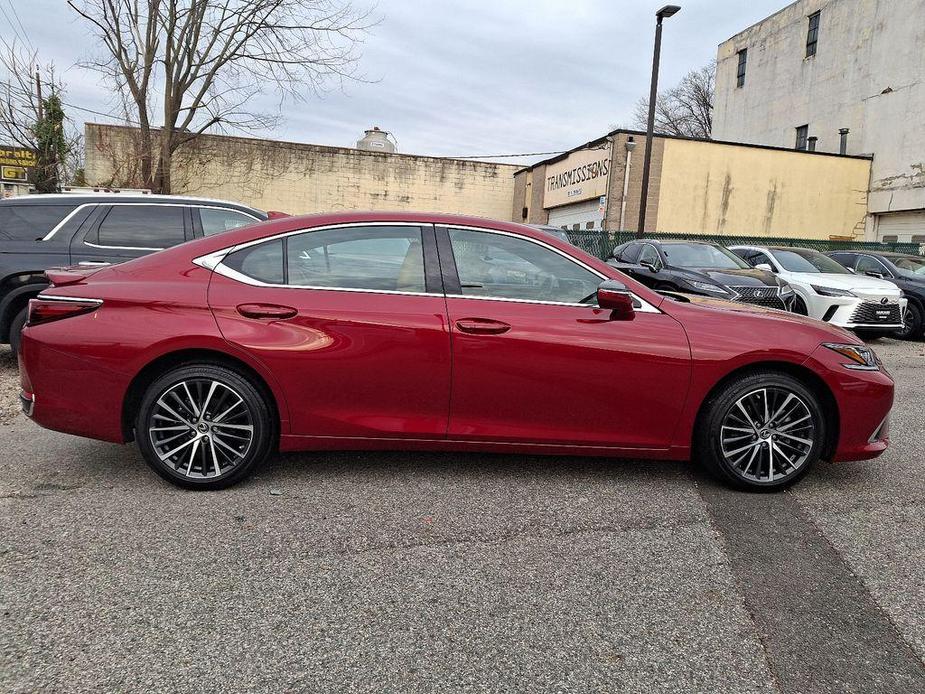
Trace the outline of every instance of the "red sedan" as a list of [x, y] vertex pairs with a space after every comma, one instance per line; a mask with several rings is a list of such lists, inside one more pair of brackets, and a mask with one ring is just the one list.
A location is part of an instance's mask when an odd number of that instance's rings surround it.
[[389, 213], [346, 213], [276, 220], [194, 241], [110, 268], [48, 272], [53, 286], [32, 302], [21, 355], [23, 408], [35, 422], [51, 429], [112, 442], [136, 441], [149, 465], [166, 480], [191, 488], [220, 488], [244, 479], [275, 450], [366, 449], [455, 450], [700, 460], [719, 478], [739, 488], [773, 490], [797, 481], [817, 459], [856, 460], [877, 457], [886, 447], [894, 384], [872, 351], [850, 333], [811, 319], [734, 302], [656, 293], [564, 241], [526, 226], [459, 216]]

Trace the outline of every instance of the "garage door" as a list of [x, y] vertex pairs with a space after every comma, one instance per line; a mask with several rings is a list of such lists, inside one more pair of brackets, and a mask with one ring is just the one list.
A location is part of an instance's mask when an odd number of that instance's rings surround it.
[[878, 215], [877, 236], [878, 240], [888, 242], [902, 242], [925, 243], [925, 210], [910, 212], [898, 212]]
[[599, 199], [595, 199], [579, 203], [553, 208], [549, 211], [549, 225], [571, 229], [602, 229], [602, 216], [599, 210]]

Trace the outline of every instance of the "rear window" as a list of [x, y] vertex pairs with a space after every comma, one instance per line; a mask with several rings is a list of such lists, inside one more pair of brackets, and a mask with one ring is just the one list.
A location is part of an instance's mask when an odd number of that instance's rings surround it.
[[46, 235], [76, 208], [77, 204], [49, 205], [18, 205], [0, 205], [0, 240], [36, 240]]
[[165, 205], [126, 204], [114, 205], [98, 228], [98, 244], [105, 247], [119, 247], [153, 249], [162, 249], [185, 242], [184, 217], [185, 213], [183, 206]]

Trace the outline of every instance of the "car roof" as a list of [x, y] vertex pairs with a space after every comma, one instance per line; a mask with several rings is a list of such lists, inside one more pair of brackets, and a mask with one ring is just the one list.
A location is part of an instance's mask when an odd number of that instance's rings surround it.
[[102, 204], [119, 202], [126, 203], [170, 203], [208, 205], [214, 205], [251, 211], [260, 211], [255, 208], [240, 203], [224, 200], [188, 196], [172, 195], [105, 193], [95, 193], [89, 194], [75, 193], [73, 194], [37, 194], [7, 198], [0, 201], [0, 205], [11, 205], [15, 206], [24, 205], [73, 204], [79, 205], [88, 204]]
[[644, 242], [656, 245], [675, 244], [705, 245], [710, 246], [715, 246], [722, 245], [717, 242], [711, 241], [690, 240], [684, 239], [655, 239], [644, 237], [643, 238], [631, 239], [625, 243]]

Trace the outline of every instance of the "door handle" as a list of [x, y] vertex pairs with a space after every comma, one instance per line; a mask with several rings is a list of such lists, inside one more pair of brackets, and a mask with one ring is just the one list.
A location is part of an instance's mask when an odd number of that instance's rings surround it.
[[507, 333], [511, 328], [509, 324], [499, 321], [481, 318], [464, 318], [456, 321], [456, 327], [462, 332], [472, 334], [482, 334], [487, 335]]
[[243, 304], [236, 307], [237, 312], [244, 317], [255, 319], [272, 319], [281, 320], [291, 318], [298, 314], [297, 309], [290, 307], [272, 304]]

